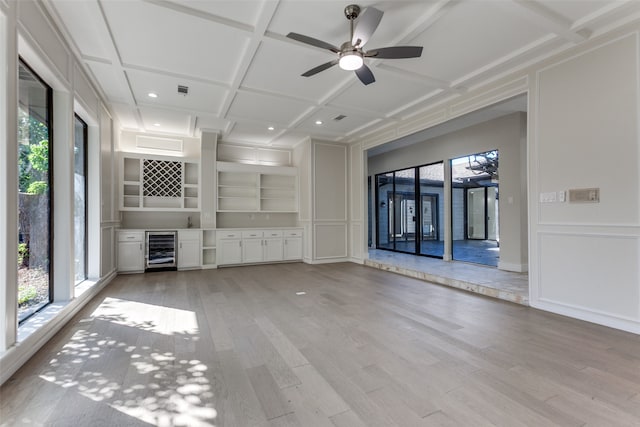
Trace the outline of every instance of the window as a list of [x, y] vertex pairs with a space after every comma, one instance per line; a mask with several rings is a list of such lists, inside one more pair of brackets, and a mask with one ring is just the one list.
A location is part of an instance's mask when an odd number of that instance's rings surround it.
[[75, 114], [74, 135], [74, 240], [74, 255], [75, 285], [79, 284], [87, 278], [87, 124]]
[[52, 214], [52, 143], [51, 114], [52, 90], [21, 60], [19, 64], [18, 111], [18, 189], [19, 193], [18, 222], [18, 320], [22, 321], [52, 301], [52, 252], [51, 248]]

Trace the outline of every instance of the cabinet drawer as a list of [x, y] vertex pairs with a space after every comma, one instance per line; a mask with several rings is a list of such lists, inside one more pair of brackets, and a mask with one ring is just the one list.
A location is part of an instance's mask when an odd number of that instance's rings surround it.
[[244, 230], [246, 231], [242, 231], [242, 237], [245, 238], [259, 238], [263, 237], [263, 231], [261, 230]]
[[272, 230], [268, 231], [265, 231], [264, 233], [264, 237], [282, 237], [283, 235], [283, 234], [282, 230]]
[[287, 237], [302, 237], [303, 235], [303, 230], [285, 230], [284, 232], [284, 236]]
[[126, 231], [119, 231], [118, 234], [118, 241], [121, 242], [129, 241], [134, 242], [142, 242], [144, 239], [144, 233], [142, 232]]
[[223, 231], [217, 230], [217, 235], [219, 239], [238, 239], [242, 237], [242, 233], [239, 231]]
[[178, 233], [178, 238], [180, 241], [187, 240], [199, 240], [200, 236], [200, 231], [198, 230], [179, 230]]

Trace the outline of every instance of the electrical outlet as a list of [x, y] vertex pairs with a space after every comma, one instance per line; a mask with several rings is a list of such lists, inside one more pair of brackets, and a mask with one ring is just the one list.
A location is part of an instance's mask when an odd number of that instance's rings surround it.
[[557, 193], [557, 197], [559, 202], [565, 202], [566, 200], [566, 192], [564, 191], [558, 191]]

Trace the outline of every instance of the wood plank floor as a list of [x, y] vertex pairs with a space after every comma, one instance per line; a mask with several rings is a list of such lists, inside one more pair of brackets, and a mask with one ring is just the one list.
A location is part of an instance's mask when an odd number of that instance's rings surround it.
[[166, 272], [118, 277], [0, 390], [0, 421], [3, 426], [29, 425], [64, 426], [346, 426], [640, 426], [640, 336], [614, 330], [351, 263], [329, 265], [283, 264], [185, 272]]

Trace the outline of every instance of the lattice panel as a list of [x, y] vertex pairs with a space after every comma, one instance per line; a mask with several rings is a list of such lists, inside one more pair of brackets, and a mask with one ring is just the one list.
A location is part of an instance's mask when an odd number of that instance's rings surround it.
[[155, 197], [171, 197], [178, 198], [182, 197], [181, 187], [182, 179], [182, 163], [180, 162], [159, 160], [143, 159], [143, 195]]

